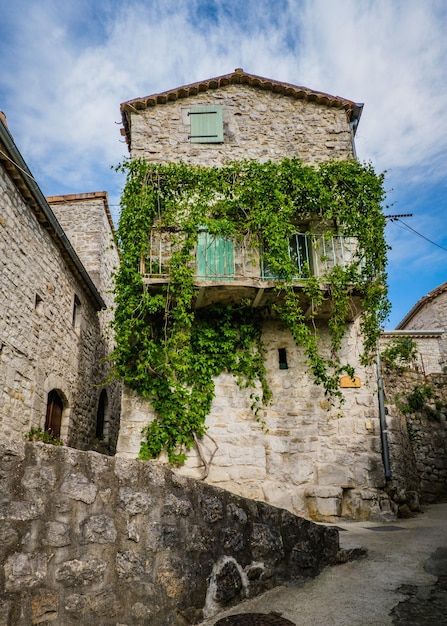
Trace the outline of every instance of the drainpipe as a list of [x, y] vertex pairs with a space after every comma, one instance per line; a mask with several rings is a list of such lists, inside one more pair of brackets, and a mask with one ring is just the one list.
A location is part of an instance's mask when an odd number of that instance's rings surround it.
[[390, 467], [390, 457], [388, 444], [387, 429], [386, 417], [384, 399], [383, 382], [381, 364], [379, 346], [377, 346], [376, 355], [378, 387], [378, 394], [379, 412], [381, 432], [382, 456], [386, 480], [390, 480], [392, 475]]

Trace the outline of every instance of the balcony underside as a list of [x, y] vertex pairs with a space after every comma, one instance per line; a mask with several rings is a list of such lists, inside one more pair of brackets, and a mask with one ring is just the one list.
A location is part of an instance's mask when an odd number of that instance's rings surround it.
[[[208, 307], [216, 304], [233, 305], [238, 305], [245, 303], [253, 308], [268, 308], [275, 304], [281, 304], [284, 300], [284, 292], [278, 291], [278, 281], [253, 278], [235, 279], [220, 278], [215, 280], [207, 279], [198, 279], [194, 280], [195, 294], [193, 305], [195, 309]], [[333, 303], [329, 295], [328, 286], [320, 285], [324, 298], [322, 305], [314, 312], [312, 300], [304, 291], [305, 281], [297, 281], [294, 285], [294, 290], [300, 294], [300, 305], [305, 314], [309, 316], [314, 313], [316, 319], [327, 320], [333, 315]], [[161, 291], [169, 282], [168, 277], [144, 277], [143, 281], [146, 289], [152, 292]], [[347, 321], [353, 321], [361, 312], [361, 297], [353, 292], [349, 300], [349, 311]]]

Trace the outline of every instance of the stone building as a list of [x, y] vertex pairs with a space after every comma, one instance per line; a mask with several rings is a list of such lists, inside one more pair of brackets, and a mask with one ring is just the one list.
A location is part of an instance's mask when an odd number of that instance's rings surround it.
[[[438, 358], [437, 365], [433, 364], [433, 367], [438, 367], [438, 371], [444, 371], [447, 364], [447, 281], [430, 292], [418, 301], [396, 327], [396, 331], [417, 334], [428, 334], [433, 331], [439, 335], [438, 340], [439, 348], [432, 348], [433, 358]], [[422, 347], [421, 353], [425, 350]]]
[[387, 408], [388, 434], [392, 467], [392, 479], [389, 486], [393, 493], [393, 498], [402, 506], [411, 506], [420, 502], [427, 503], [445, 500], [447, 491], [447, 283], [443, 283], [419, 300], [404, 317], [394, 330], [384, 332], [380, 341], [382, 354], [391, 346], [404, 342], [411, 343], [415, 349], [414, 357], [405, 363], [388, 363], [384, 358], [384, 389]]
[[119, 428], [120, 383], [107, 383], [109, 365], [102, 360], [111, 351], [112, 341], [108, 330], [112, 309], [112, 267], [118, 264], [118, 255], [113, 236], [113, 228], [105, 192], [57, 197], [46, 200], [16, 146], [3, 117], [0, 122], [0, 243], [1, 261], [0, 284], [0, 377], [2, 384], [0, 394], [0, 429], [3, 441], [19, 449], [26, 433], [33, 429], [49, 430], [75, 448], [86, 449], [97, 447], [106, 452], [114, 452]]
[[[356, 311], [358, 304], [352, 301], [352, 315], [342, 346], [343, 360], [355, 365], [357, 377], [354, 382], [340, 381], [345, 402], [341, 408], [332, 406], [307, 372], [304, 353], [296, 345], [291, 335], [272, 318], [266, 317], [263, 327], [263, 340], [266, 347], [266, 367], [274, 399], [261, 415], [265, 428], [250, 415], [250, 392], [239, 388], [232, 376], [223, 372], [216, 380], [216, 393], [207, 423], [209, 437], [204, 437], [202, 453], [212, 459], [206, 481], [242, 495], [264, 501], [319, 520], [332, 521], [339, 517], [385, 519], [393, 516], [388, 498], [384, 492], [385, 480], [382, 462], [375, 368], [360, 365], [362, 342]], [[229, 162], [247, 159], [278, 162], [285, 157], [297, 157], [310, 164], [355, 158], [354, 137], [363, 105], [313, 90], [255, 76], [238, 69], [233, 73], [123, 103], [121, 107], [124, 128], [121, 133], [126, 137], [132, 159], [142, 158], [155, 163], [183, 162], [195, 165], [222, 166]], [[142, 429], [154, 415], [150, 402], [128, 388], [123, 393], [121, 424], [116, 454], [134, 459], [139, 453]], [[238, 284], [241, 297], [251, 299], [253, 306], [263, 306], [267, 300], [268, 284], [255, 259]], [[215, 281], [198, 267], [196, 277], [197, 305], [202, 307], [227, 297], [233, 288], [219, 277]], [[178, 471], [193, 477], [203, 477], [202, 459], [191, 449], [186, 465]], [[318, 320], [322, 340], [328, 335], [327, 318]], [[148, 289], [155, 283], [147, 269], [142, 268]]]

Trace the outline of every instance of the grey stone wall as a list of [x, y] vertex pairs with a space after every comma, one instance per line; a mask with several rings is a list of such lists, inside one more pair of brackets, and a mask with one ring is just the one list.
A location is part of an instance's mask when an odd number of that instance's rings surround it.
[[[95, 433], [96, 415], [101, 388], [106, 376], [101, 360], [106, 352], [101, 326], [97, 312], [84, 283], [75, 277], [52, 239], [18, 191], [8, 175], [1, 168], [0, 173], [0, 304], [0, 379], [2, 383], [0, 391], [0, 429], [3, 440], [11, 441], [18, 449], [23, 443], [23, 435], [32, 427], [44, 427], [48, 392], [56, 388], [64, 403], [61, 436], [77, 448], [88, 448]], [[75, 294], [80, 302], [78, 319], [73, 324], [73, 306]], [[111, 446], [115, 447], [118, 425]]]
[[413, 364], [408, 364], [409, 368], [424, 374], [429, 374], [442, 373], [444, 368], [447, 357], [447, 353], [444, 353], [444, 349], [443, 344], [447, 337], [447, 333], [440, 332], [436, 334], [434, 331], [432, 335], [428, 335], [417, 334], [417, 331], [401, 331], [397, 332], [389, 331], [385, 331], [380, 338], [379, 342], [381, 352], [394, 342], [407, 338], [414, 342], [417, 349], [417, 357]]
[[[114, 316], [113, 275], [119, 264], [119, 257], [114, 235], [112, 220], [108, 205], [108, 197], [105, 191], [52, 197], [47, 199], [52, 209], [84, 266], [95, 284], [103, 299], [107, 308], [97, 313], [102, 342], [98, 345], [97, 358], [98, 375], [101, 379], [98, 385], [110, 379], [110, 364], [104, 360], [113, 349], [115, 344], [110, 324]], [[107, 393], [107, 402], [105, 420], [104, 438], [102, 442], [95, 441], [92, 435], [86, 447], [96, 447], [101, 450], [115, 451], [119, 431], [119, 421], [121, 409], [121, 384], [117, 380], [108, 382], [106, 389]]]
[[[271, 403], [260, 410], [258, 421], [250, 409], [253, 390], [239, 388], [231, 375], [223, 373], [216, 380], [216, 390], [211, 412], [207, 419], [208, 430], [201, 444], [202, 454], [207, 460], [213, 458], [206, 481], [244, 496], [259, 499], [320, 521], [335, 521], [342, 517], [353, 519], [389, 519], [394, 517], [387, 495], [383, 491], [385, 481], [381, 453], [380, 430], [375, 369], [360, 366], [359, 357], [362, 346], [357, 323], [351, 324], [343, 343], [341, 360], [355, 365], [360, 384], [358, 388], [343, 388], [344, 404], [330, 403], [321, 388], [315, 385], [309, 372], [303, 350], [297, 347], [291, 335], [272, 320], [266, 320], [263, 330], [263, 339], [266, 349], [265, 361], [268, 379], [273, 395]], [[128, 458], [136, 458], [139, 453], [142, 429], [154, 416], [150, 401], [125, 388], [123, 394], [121, 428], [116, 454]], [[186, 464], [178, 472], [198, 478], [204, 475], [204, 466], [196, 451], [192, 449]], [[279, 370], [278, 348], [286, 348], [289, 369]], [[330, 344], [327, 329], [322, 324], [318, 330], [323, 346]]]
[[[244, 85], [228, 85], [222, 87], [148, 108], [131, 114], [132, 158], [142, 157], [149, 161], [162, 162], [174, 162], [183, 161], [194, 164], [220, 166], [229, 161], [248, 159], [277, 161], [285, 157], [298, 157], [309, 163], [316, 163], [331, 159], [345, 159], [354, 157], [350, 127], [345, 110], [330, 107]], [[224, 144], [207, 144], [189, 143], [190, 119], [188, 115], [191, 106], [223, 106]]]
[[[447, 374], [435, 374], [425, 375], [421, 372], [384, 367], [384, 384], [387, 412], [387, 426], [391, 460], [392, 479], [387, 489], [399, 505], [406, 505], [411, 508], [417, 507], [419, 502], [428, 503], [444, 500], [447, 496]], [[422, 409], [409, 412], [401, 409], [408, 407], [408, 395], [418, 386], [429, 386], [433, 392], [433, 397], [425, 401]]]
[[3, 448], [0, 454], [0, 625], [25, 626], [42, 623], [58, 625], [183, 626], [196, 623], [217, 611], [286, 581], [314, 577], [325, 565], [336, 562], [338, 550], [338, 530], [317, 525], [265, 504], [248, 500], [197, 481], [176, 475], [159, 463], [131, 461], [37, 443], [27, 443], [24, 458]]

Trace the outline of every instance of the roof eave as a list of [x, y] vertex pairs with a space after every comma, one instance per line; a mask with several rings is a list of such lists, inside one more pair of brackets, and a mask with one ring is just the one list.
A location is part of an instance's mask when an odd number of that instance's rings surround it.
[[270, 79], [247, 73], [239, 68], [232, 73], [179, 87], [163, 92], [133, 99], [125, 102], [120, 105], [123, 124], [122, 134], [126, 139], [129, 149], [131, 144], [130, 117], [132, 113], [138, 113], [150, 107], [174, 101], [213, 89], [217, 89], [230, 84], [243, 84], [296, 98], [315, 102], [327, 106], [345, 109], [349, 115], [349, 120], [355, 134], [363, 108], [363, 104], [354, 102], [338, 96], [312, 90], [308, 88]]
[[0, 117], [0, 146], [4, 149], [0, 155], [0, 159], [27, 203], [31, 207], [39, 221], [48, 232], [61, 251], [71, 270], [85, 285], [89, 294], [93, 301], [97, 310], [105, 309], [106, 305], [63, 230], [36, 182], [15, 143], [11, 134], [6, 126], [4, 118]]

